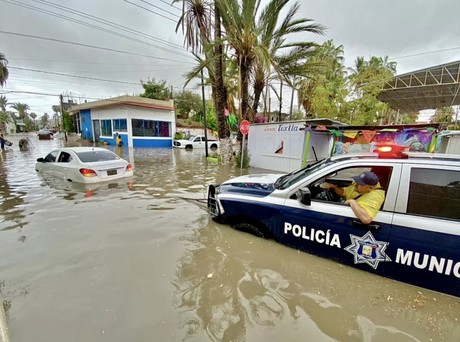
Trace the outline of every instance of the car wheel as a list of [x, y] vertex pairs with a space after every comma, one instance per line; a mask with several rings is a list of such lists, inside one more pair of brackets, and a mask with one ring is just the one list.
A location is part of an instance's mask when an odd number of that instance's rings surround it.
[[255, 225], [250, 223], [242, 222], [244, 223], [240, 223], [233, 225], [233, 228], [238, 229], [236, 230], [247, 232], [258, 237], [263, 238], [268, 238], [268, 235], [261, 229]]

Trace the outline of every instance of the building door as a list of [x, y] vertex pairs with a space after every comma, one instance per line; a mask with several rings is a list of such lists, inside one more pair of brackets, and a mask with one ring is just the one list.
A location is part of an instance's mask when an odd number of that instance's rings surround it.
[[95, 142], [99, 141], [100, 136], [101, 134], [100, 125], [100, 121], [98, 120], [93, 120], [93, 126], [94, 136], [94, 140]]

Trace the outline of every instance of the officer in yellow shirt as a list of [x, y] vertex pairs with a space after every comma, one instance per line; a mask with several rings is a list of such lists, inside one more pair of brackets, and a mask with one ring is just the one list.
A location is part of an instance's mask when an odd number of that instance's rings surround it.
[[385, 192], [380, 185], [378, 177], [374, 172], [366, 171], [357, 176], [353, 177], [354, 182], [349, 187], [341, 188], [334, 184], [328, 183], [323, 184], [323, 189], [332, 189], [338, 196], [345, 198], [345, 204], [350, 206], [356, 217], [364, 223], [367, 224], [371, 223], [374, 218], [377, 214], [385, 199]]

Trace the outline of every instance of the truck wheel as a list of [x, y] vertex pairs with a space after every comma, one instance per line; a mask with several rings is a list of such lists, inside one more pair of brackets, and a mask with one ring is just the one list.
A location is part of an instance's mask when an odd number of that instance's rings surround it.
[[186, 145], [185, 148], [187, 150], [192, 150], [193, 148], [193, 146], [191, 145]]
[[240, 223], [233, 225], [234, 226], [232, 227], [238, 230], [246, 232], [261, 238], [268, 238], [267, 234], [261, 229], [258, 227], [250, 223]]
[[217, 149], [217, 145], [215, 144], [213, 144], [209, 147], [213, 150], [216, 150]]

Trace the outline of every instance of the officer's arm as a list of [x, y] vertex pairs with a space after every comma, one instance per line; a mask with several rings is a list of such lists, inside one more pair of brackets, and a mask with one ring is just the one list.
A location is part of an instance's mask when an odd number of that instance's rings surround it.
[[356, 200], [352, 199], [345, 201], [345, 205], [346, 204], [350, 205], [351, 208], [354, 213], [359, 220], [365, 224], [369, 224], [372, 222], [372, 218], [369, 215], [367, 211], [358, 204]]
[[323, 186], [324, 189], [330, 189], [334, 191], [337, 195], [341, 197], [345, 197], [344, 189], [337, 186], [337, 185], [329, 183], [324, 183]]

